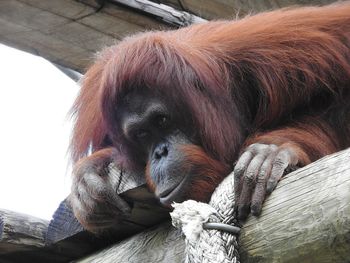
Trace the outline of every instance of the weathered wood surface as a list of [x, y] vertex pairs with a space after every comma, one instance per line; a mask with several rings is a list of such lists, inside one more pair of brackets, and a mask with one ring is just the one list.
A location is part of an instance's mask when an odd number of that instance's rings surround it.
[[57, 250], [47, 250], [45, 247], [45, 236], [49, 221], [22, 214], [6, 210], [0, 210], [0, 263], [11, 262], [19, 263], [23, 262], [66, 262], [67, 258], [60, 254], [61, 253], [56, 254]]
[[276, 190], [265, 203], [263, 212], [260, 218], [251, 217], [244, 226], [241, 237], [242, 255], [246, 262], [349, 262], [350, 258], [350, 150], [348, 149], [320, 160], [291, 174], [284, 179]]
[[72, 237], [57, 243], [47, 246], [46, 241], [46, 237], [49, 221], [18, 213], [6, 210], [0, 210], [0, 263], [8, 262], [25, 263], [31, 262], [40, 263], [52, 262], [53, 263], [67, 262], [87, 254], [97, 248], [105, 247], [108, 243], [104, 240], [93, 236], [84, 232], [79, 233]]
[[167, 26], [152, 18], [133, 11], [124, 7], [109, 3], [100, 6], [96, 1], [84, 1], [66, 0], [54, 1], [32, 0], [2, 0], [0, 3], [0, 42], [29, 52], [46, 58], [54, 63], [73, 69], [80, 72], [83, 72], [94, 56], [95, 52], [102, 49], [105, 45], [111, 45], [125, 36], [137, 32], [150, 29], [158, 29]]
[[45, 239], [49, 222], [44, 220], [27, 215], [6, 210], [0, 210], [0, 263], [10, 262], [23, 263], [33, 262], [38, 263], [44, 263], [48, 262], [55, 263], [67, 262], [87, 254], [95, 249], [104, 247], [108, 244], [105, 240], [97, 238], [84, 232], [79, 233], [72, 237], [57, 243], [47, 246]]
[[26, 250], [34, 248], [43, 247], [44, 245], [45, 235], [47, 228], [49, 222], [48, 221], [18, 213], [12, 212], [8, 210], [0, 210], [0, 255], [5, 252], [10, 252], [15, 251], [21, 249]]
[[[142, 0], [135, 0], [131, 1], [119, 0], [98, 1], [94, 0], [65, 0], [55, 1], [33, 0], [1, 0], [0, 5], [0, 42], [46, 58], [54, 63], [80, 72], [84, 72], [93, 59], [95, 53], [106, 46], [117, 42], [127, 35], [142, 31], [154, 29], [164, 29], [170, 27], [165, 23], [170, 21], [158, 19], [165, 13], [159, 13], [159, 10], [170, 10], [168, 6], [158, 4], [148, 5], [142, 5]], [[251, 0], [247, 1], [233, 0], [226, 1], [222, 0], [169, 0], [159, 1], [152, 1], [170, 5], [177, 9], [167, 13], [169, 19], [188, 22], [188, 16], [183, 20], [183, 11], [208, 19], [227, 18], [233, 18], [255, 12], [298, 4], [326, 4], [334, 0]], [[124, 2], [128, 4], [136, 3], [134, 9], [113, 3], [113, 1]], [[162, 8], [155, 9], [154, 5]], [[136, 7], [140, 7], [137, 12]], [[142, 8], [146, 12], [141, 12]], [[153, 11], [155, 15], [150, 15]]]
[[184, 262], [184, 254], [185, 244], [182, 240], [182, 235], [180, 231], [173, 228], [169, 222], [167, 222], [155, 228], [145, 231], [108, 248], [105, 249], [100, 252], [93, 255], [77, 261], [81, 263], [108, 263], [112, 262], [125, 263], [135, 262], [136, 263], [140, 262], [155, 263], [159, 262], [170, 263], [180, 263]]
[[[241, 262], [248, 263], [280, 262], [339, 263], [349, 262], [350, 256], [350, 149], [349, 149], [324, 158], [312, 164], [298, 170], [283, 178], [275, 191], [268, 198], [264, 205], [262, 214], [259, 218], [251, 217], [244, 223], [240, 237], [241, 249]], [[183, 262], [184, 241], [179, 232], [168, 225], [163, 225], [158, 228], [138, 234], [78, 262], [173, 262]]]
[[162, 4], [154, 3], [148, 0], [110, 0], [111, 2], [124, 5], [146, 13], [150, 15], [155, 16], [165, 22], [172, 25], [177, 26], [187, 26], [194, 23], [199, 23], [207, 21], [202, 18], [189, 13], [184, 11], [180, 11], [173, 8], [169, 6]]

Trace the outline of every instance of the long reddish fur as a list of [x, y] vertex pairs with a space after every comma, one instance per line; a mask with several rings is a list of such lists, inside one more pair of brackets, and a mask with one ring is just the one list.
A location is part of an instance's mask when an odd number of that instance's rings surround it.
[[198, 132], [204, 152], [216, 160], [231, 167], [243, 146], [256, 142], [292, 145], [300, 156], [301, 164], [306, 164], [328, 154], [350, 145], [350, 50], [350, 3], [344, 3], [321, 7], [309, 7], [279, 10], [246, 17], [237, 21], [218, 21], [199, 24], [172, 31], [147, 32], [128, 37], [118, 44], [103, 50], [84, 77], [80, 94], [75, 103], [74, 108], [76, 119], [71, 147], [74, 161], [87, 155], [89, 151], [94, 152], [109, 146], [115, 147], [117, 151], [116, 158], [120, 165], [133, 168], [136, 164], [135, 154], [128, 146], [116, 125], [115, 117], [118, 111], [119, 100], [129, 91], [137, 89], [149, 89], [160, 94], [171, 102], [172, 106], [184, 115], [184, 119], [190, 119]]

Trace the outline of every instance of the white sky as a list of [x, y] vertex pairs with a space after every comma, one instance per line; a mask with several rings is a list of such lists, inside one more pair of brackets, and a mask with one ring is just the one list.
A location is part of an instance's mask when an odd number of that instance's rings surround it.
[[41, 58], [0, 44], [0, 126], [0, 209], [3, 208], [43, 218], [50, 219], [60, 202], [68, 195], [70, 188], [70, 170], [68, 166], [68, 156], [67, 151], [70, 134], [70, 126], [68, 113], [78, 90], [77, 84], [47, 61]]

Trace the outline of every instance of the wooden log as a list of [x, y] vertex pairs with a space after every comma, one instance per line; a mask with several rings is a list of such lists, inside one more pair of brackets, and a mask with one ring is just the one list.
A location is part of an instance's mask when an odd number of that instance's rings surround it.
[[180, 11], [173, 8], [169, 6], [162, 4], [155, 3], [151, 1], [147, 0], [109, 0], [109, 1], [136, 9], [137, 10], [159, 18], [165, 22], [175, 26], [179, 26], [180, 27], [190, 25], [196, 23], [206, 22], [206, 20], [202, 18], [189, 13], [184, 11]]
[[265, 203], [263, 212], [260, 218], [251, 217], [244, 225], [241, 237], [242, 253], [242, 262], [345, 262], [349, 262], [350, 256], [350, 149], [323, 158], [291, 174], [284, 179], [276, 190]]
[[81, 232], [67, 239], [51, 245], [47, 246], [45, 239], [49, 223], [48, 221], [31, 216], [19, 213], [1, 209], [0, 212], [0, 262], [14, 262], [18, 263], [37, 262], [35, 263], [48, 262], [56, 263], [67, 262], [76, 259], [94, 250], [91, 248], [104, 247], [108, 244], [106, 240], [95, 237], [84, 232]]
[[[350, 148], [317, 161], [286, 176], [279, 184], [277, 188], [267, 199], [263, 208], [263, 212], [259, 218], [250, 216], [243, 226], [240, 238], [241, 249], [240, 247], [241, 262], [258, 263], [270, 262], [306, 262], [310, 263], [317, 262], [349, 262], [350, 256]], [[174, 229], [169, 225], [163, 225], [157, 228], [141, 233], [77, 262], [145, 262], [145, 258], [149, 262], [184, 262], [184, 241], [178, 230]]]
[[183, 241], [181, 231], [173, 228], [169, 222], [167, 222], [159, 226], [138, 234], [117, 244], [103, 250], [97, 253], [77, 261], [81, 263], [91, 263], [114, 262], [122, 263], [139, 262], [149, 262], [156, 263], [160, 262], [169, 263], [180, 263], [184, 262], [184, 256], [185, 244]]
[[45, 220], [19, 213], [16, 213], [8, 210], [0, 209], [0, 255], [6, 252], [7, 253], [18, 250], [27, 250], [35, 248], [44, 247], [45, 243], [45, 235], [49, 221]]

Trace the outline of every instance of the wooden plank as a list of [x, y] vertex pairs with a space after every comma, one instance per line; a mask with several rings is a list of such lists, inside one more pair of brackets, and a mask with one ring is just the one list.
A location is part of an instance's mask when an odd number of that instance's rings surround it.
[[120, 39], [125, 35], [147, 29], [151, 29], [159, 26], [159, 21], [156, 20], [137, 13], [133, 13], [131, 10], [108, 3], [102, 5], [98, 3], [98, 1], [85, 0], [75, 1], [71, 0], [57, 1], [27, 0], [16, 0], [28, 5], [53, 14], [90, 27], [92, 29], [114, 37]]
[[[288, 262], [325, 262], [343, 263], [348, 261], [350, 256], [350, 150], [349, 149], [324, 158], [294, 172], [283, 178], [277, 188], [267, 199], [263, 208], [263, 212], [259, 218], [250, 216], [243, 226], [240, 237], [240, 247], [241, 262], [255, 263]], [[176, 230], [167, 225], [163, 225], [155, 229], [141, 233], [77, 262], [143, 262], [146, 258], [150, 262], [183, 262], [184, 243], [183, 238]]]
[[[130, 1], [118, 0], [119, 6], [111, 1], [76, 0], [45, 1], [41, 0], [8, 0], [0, 2], [0, 42], [43, 57], [55, 63], [80, 72], [84, 72], [93, 59], [95, 53], [104, 46], [113, 44], [127, 35], [144, 30], [170, 28], [163, 21], [177, 21], [176, 26], [188, 24], [193, 14], [209, 19], [216, 18], [236, 18], [238, 11], [241, 15], [245, 15], [253, 10], [255, 12], [303, 2], [315, 4], [333, 2], [330, 0], [301, 1], [295, 0], [282, 0], [278, 1], [272, 0], [262, 1], [256, 0], [244, 1], [232, 0], [228, 1], [220, 0], [181, 0], [182, 5], [176, 0], [165, 0], [160, 2], [174, 6], [177, 10], [158, 3], [151, 5], [142, 5], [147, 0], [136, 0]], [[188, 14], [181, 12], [182, 6]], [[120, 6], [121, 1], [126, 6]], [[129, 9], [127, 5], [134, 7]], [[140, 8], [138, 12], [135, 8]]]
[[[105, 44], [110, 44], [115, 41], [112, 37], [102, 34], [87, 27], [76, 23], [70, 23], [71, 20], [28, 5], [17, 1], [0, 1], [1, 16], [0, 41], [3, 43], [20, 48], [33, 54], [42, 56], [57, 64], [63, 65], [78, 71], [84, 70], [91, 59], [94, 52]], [[66, 29], [67, 35], [64, 33]]]
[[[102, 6], [104, 7], [97, 13], [107, 14], [120, 20], [126, 21], [134, 25], [144, 28], [144, 30], [163, 28], [170, 28], [167, 24], [162, 23], [158, 20], [151, 16], [146, 16], [127, 7], [123, 6], [117, 5], [108, 1], [104, 1]], [[88, 6], [92, 7], [96, 10], [101, 9], [101, 4], [99, 4], [99, 1], [93, 0], [75, 0]], [[39, 1], [41, 0], [36, 0]]]
[[79, 72], [84, 72], [94, 57], [95, 52], [101, 50], [104, 46], [113, 44], [126, 35], [147, 29], [154, 28], [159, 28], [160, 21], [145, 16], [115, 5], [108, 4], [109, 13], [92, 6], [85, 3], [72, 0], [56, 1], [26, 0], [9, 0], [5, 1], [0, 1], [0, 42], [46, 58], [56, 64], [64, 66], [75, 70]]
[[63, 65], [80, 72], [84, 71], [92, 59], [93, 56], [92, 52], [76, 46], [69, 44], [64, 40], [58, 39], [49, 35], [46, 35], [38, 31], [33, 31], [24, 26], [18, 25], [18, 24], [0, 19], [1, 26], [0, 29], [4, 28], [4, 30], [12, 30], [12, 32], [8, 34], [0, 34], [0, 41], [2, 43], [45, 58], [56, 64]]
[[[98, 6], [94, 7], [89, 6], [84, 4], [81, 4], [80, 1], [70, 0], [51, 1], [33, 0], [15, 0], [33, 8], [42, 10], [44, 12], [50, 13], [55, 15], [69, 19], [78, 20], [83, 17], [90, 15], [96, 12]], [[22, 10], [25, 11], [27, 10]]]
[[138, 29], [140, 30], [156, 28], [160, 26], [160, 22], [151, 17], [146, 16], [142, 14], [134, 12], [128, 8], [118, 6], [107, 1], [85, 0], [43, 1], [41, 0], [16, 0], [44, 11], [72, 20], [72, 22], [76, 22], [84, 24], [84, 19], [90, 17], [96, 19], [96, 24], [90, 24], [91, 28], [96, 29], [107, 34], [111, 33], [113, 28], [108, 27], [108, 23], [103, 27], [100, 26], [105, 19], [109, 22], [114, 19], [122, 23], [122, 25], [115, 24], [118, 27], [126, 27], [134, 31]]

